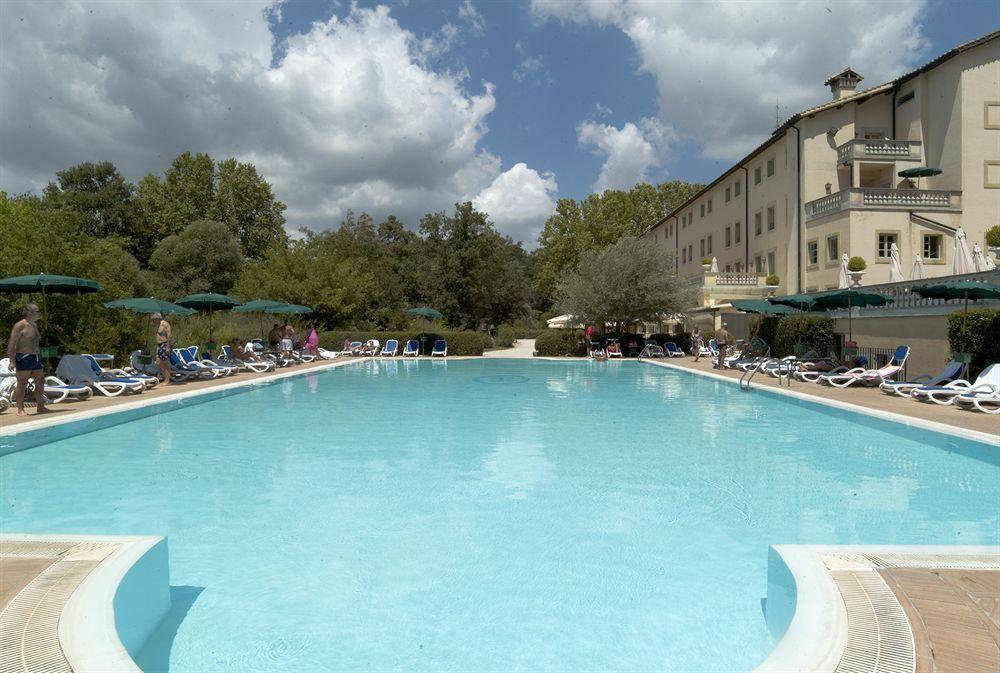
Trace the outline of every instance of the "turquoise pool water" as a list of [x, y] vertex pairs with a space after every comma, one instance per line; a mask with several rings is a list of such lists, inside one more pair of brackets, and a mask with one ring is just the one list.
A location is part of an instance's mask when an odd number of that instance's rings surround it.
[[199, 673], [217, 671], [748, 671], [773, 647], [762, 616], [769, 543], [1000, 544], [1000, 470], [997, 449], [731, 386], [637, 362], [468, 361], [368, 362], [286, 380], [278, 384], [31, 448], [0, 458], [0, 499], [3, 531], [169, 535], [173, 614], [138, 660], [145, 670]]

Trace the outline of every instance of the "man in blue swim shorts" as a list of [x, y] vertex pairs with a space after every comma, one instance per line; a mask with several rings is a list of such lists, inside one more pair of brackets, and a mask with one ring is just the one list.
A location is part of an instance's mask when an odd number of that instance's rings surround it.
[[44, 390], [44, 376], [39, 353], [40, 335], [36, 324], [40, 314], [39, 307], [33, 303], [29, 303], [22, 310], [23, 319], [14, 325], [8, 342], [7, 355], [16, 372], [17, 382], [15, 397], [18, 416], [25, 416], [24, 405], [24, 398], [29, 380], [33, 379], [37, 414], [46, 413], [43, 394]]

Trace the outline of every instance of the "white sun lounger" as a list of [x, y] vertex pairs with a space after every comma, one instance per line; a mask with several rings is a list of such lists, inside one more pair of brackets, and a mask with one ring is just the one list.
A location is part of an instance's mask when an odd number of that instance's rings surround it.
[[943, 386], [922, 386], [911, 391], [910, 396], [918, 401], [931, 402], [942, 405], [953, 405], [959, 396], [965, 396], [965, 399], [972, 401], [980, 397], [987, 398], [993, 394], [1000, 393], [1000, 364], [992, 364], [982, 371], [974, 383], [961, 379], [953, 381]]

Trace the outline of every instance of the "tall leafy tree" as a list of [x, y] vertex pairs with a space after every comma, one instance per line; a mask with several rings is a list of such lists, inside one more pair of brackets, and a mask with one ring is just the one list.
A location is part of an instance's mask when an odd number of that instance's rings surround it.
[[635, 236], [625, 236], [606, 248], [588, 250], [581, 255], [577, 270], [565, 272], [557, 284], [557, 307], [559, 311], [591, 322], [610, 322], [620, 326], [633, 320], [656, 321], [666, 315], [678, 313], [692, 305], [696, 298], [694, 288], [676, 276], [675, 255], [662, 246], [652, 246]]
[[576, 268], [581, 255], [586, 251], [607, 246], [626, 236], [638, 236], [669, 212], [698, 191], [702, 186], [677, 180], [655, 186], [644, 183], [637, 184], [630, 191], [608, 190], [600, 194], [591, 194], [580, 202], [570, 199], [562, 199], [557, 202], [556, 213], [547, 220], [540, 236], [536, 258], [538, 270], [536, 288], [542, 298], [552, 295], [557, 279], [565, 272]]
[[240, 243], [244, 255], [250, 258], [259, 259], [275, 244], [283, 244], [286, 239], [283, 214], [286, 205], [274, 197], [270, 184], [259, 175], [255, 167], [249, 163], [241, 163], [231, 158], [218, 163], [215, 173], [216, 179], [215, 191], [209, 213], [210, 219], [226, 223], [230, 230]]
[[205, 292], [228, 293], [236, 282], [242, 268], [243, 260], [239, 245], [224, 223], [210, 221], [195, 221], [177, 234], [166, 237], [158, 244], [151, 257], [150, 264], [165, 295], [171, 299], [192, 293]]

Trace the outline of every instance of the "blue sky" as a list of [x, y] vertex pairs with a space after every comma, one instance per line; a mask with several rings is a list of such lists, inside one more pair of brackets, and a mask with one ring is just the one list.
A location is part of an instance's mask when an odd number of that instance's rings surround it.
[[865, 74], [864, 86], [879, 84], [959, 44], [1000, 27], [1000, 9], [995, 1], [957, 0], [946, 3], [847, 0], [727, 2], [662, 2], [577, 0], [356, 2], [247, 0], [211, 2], [101, 3], [67, 0], [54, 12], [51, 3], [11, 1], [0, 4], [0, 57], [8, 66], [0, 75], [7, 102], [0, 120], [0, 190], [38, 190], [60, 169], [81, 161], [113, 160], [130, 180], [164, 170], [173, 156], [188, 149], [253, 161], [288, 205], [289, 227], [333, 228], [348, 210], [397, 215], [414, 227], [420, 215], [468, 199], [490, 213], [499, 228], [531, 246], [558, 197], [584, 198], [592, 190], [673, 179], [708, 182], [765, 137], [774, 126], [776, 102], [782, 117], [829, 98], [822, 80], [847, 64]]

